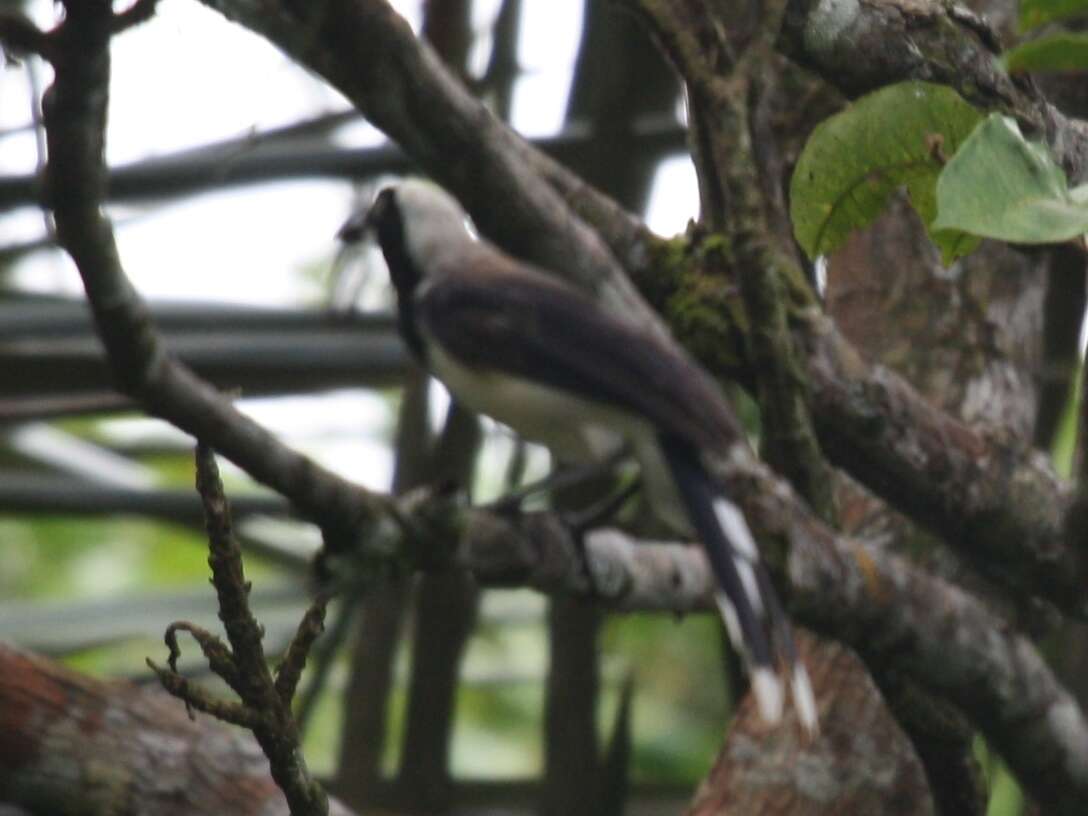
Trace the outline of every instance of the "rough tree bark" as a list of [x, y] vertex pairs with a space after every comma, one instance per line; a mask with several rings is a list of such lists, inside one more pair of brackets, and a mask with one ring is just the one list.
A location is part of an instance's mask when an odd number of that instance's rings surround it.
[[[241, 816], [288, 816], [287, 802], [269, 773], [268, 762], [252, 735], [240, 729], [226, 726], [200, 714], [192, 720], [177, 700], [156, 688], [142, 688], [123, 681], [102, 682], [0, 643], [0, 797], [38, 812], [61, 816], [110, 816], [121, 813], [137, 816], [191, 816], [197, 813], [220, 813]], [[330, 815], [350, 816], [351, 810], [330, 800]]]
[[[738, 284], [737, 269], [704, 277], [710, 263], [687, 246], [697, 274], [672, 276], [662, 245], [620, 208], [509, 134], [458, 88], [383, 2], [328, 0], [317, 18], [308, 3], [269, 0], [258, 10], [250, 3], [216, 2], [323, 74], [466, 200], [482, 229], [512, 249], [567, 274], [607, 304], [660, 331], [660, 324], [627, 282], [621, 263], [667, 317], [677, 292], [694, 283], [721, 311], [678, 329], [716, 372], [764, 389], [766, 372], [741, 353], [729, 358], [740, 333], [726, 290]], [[933, 406], [903, 378], [861, 357], [843, 332], [797, 287], [789, 291], [790, 323], [770, 327], [770, 363], [788, 363], [794, 354], [812, 397], [797, 399], [796, 431], [811, 419], [824, 451], [888, 502], [938, 533], [1019, 610], [1040, 594], [1072, 614], [1084, 615], [1083, 519], [1071, 513], [1073, 493], [1022, 441], [1034, 408], [1014, 399], [996, 412], [1013, 430], [986, 433]], [[716, 463], [718, 471], [766, 541], [776, 577], [792, 594], [797, 615], [854, 645], [870, 665], [901, 674], [959, 706], [1005, 756], [1042, 803], [1056, 812], [1079, 813], [1088, 791], [1088, 734], [1082, 714], [1029, 643], [972, 596], [891, 553], [833, 531], [782, 481], [738, 445], [735, 459]], [[99, 199], [102, 99], [89, 93], [80, 106], [72, 90], [94, 79], [63, 71], [79, 54], [59, 54], [72, 122], [56, 118], [50, 173], [69, 173], [75, 198], [54, 200], [63, 240], [80, 267], [123, 389], [183, 427], [223, 439], [228, 454], [343, 539], [402, 510], [391, 499], [352, 489], [285, 450], [233, 413], [194, 377], [164, 356], [120, 268], [108, 228], [93, 217]], [[785, 49], [851, 93], [913, 75], [941, 79], [960, 88], [978, 105], [1009, 111], [1050, 142], [1073, 179], [1084, 176], [1085, 126], [1062, 116], [1026, 84], [1009, 81], [993, 71], [989, 32], [968, 14], [942, 5], [859, 6], [830, 39], [804, 38], [809, 26], [826, 26], [827, 4], [794, 3], [787, 18]], [[435, 522], [431, 542], [458, 542], [428, 558], [471, 567], [478, 577], [586, 591], [568, 540], [547, 516], [510, 522], [476, 511]], [[936, 307], [951, 296], [986, 342], [954, 349], [955, 366], [968, 373], [954, 407], [970, 418], [989, 418], [991, 393], [1017, 394], [1024, 363], [1001, 344], [1024, 341], [1000, 334], [992, 355], [993, 323], [1011, 315], [1011, 327], [1031, 326], [1037, 292], [1004, 292], [997, 276], [982, 279], [983, 291], [933, 284]], [[588, 547], [591, 570], [599, 556], [622, 576], [596, 582], [597, 595], [624, 603], [691, 605], [690, 584], [655, 584], [667, 570], [638, 571], [662, 553], [630, 554], [597, 541]], [[676, 39], [674, 51], [690, 82], [725, 114], [746, 114], [715, 77], [732, 59], [712, 29], [694, 26]], [[742, 243], [739, 279], [746, 306], [755, 303], [747, 287], [771, 268], [758, 234], [750, 245]], [[674, 6], [673, 20], [709, 8], [697, 2], [632, 2], [648, 12]], [[56, 57], [54, 42], [11, 26], [0, 32]], [[810, 503], [819, 495], [818, 469], [789, 474]], [[710, 188], [705, 200], [719, 224], [728, 224], [730, 198]], [[914, 356], [903, 364], [924, 382], [938, 367]], [[565, 569], [542, 568], [556, 551]], [[793, 449], [802, 452], [812, 442], [801, 432]], [[360, 40], [375, 44], [362, 59], [355, 46]], [[702, 125], [727, 129], [731, 122], [710, 118]], [[711, 160], [728, 158], [711, 139]], [[686, 559], [667, 550], [672, 571]], [[937, 348], [934, 359], [946, 365], [948, 349]], [[861, 519], [871, 519], [863, 505], [851, 505]], [[960, 56], [952, 65], [941, 61], [951, 50]], [[834, 283], [849, 293], [849, 275]], [[877, 52], [880, 62], [856, 58]]]
[[761, 722], [753, 701], [747, 698], [716, 762], [696, 794], [687, 816], [726, 816], [730, 814], [765, 814], [769, 816], [816, 816], [820, 814], [887, 814], [897, 816], [926, 816], [934, 812], [922, 766], [910, 748], [906, 736], [883, 702], [862, 663], [846, 648], [805, 636], [799, 645], [811, 668], [813, 684], [817, 691], [823, 732], [818, 745], [797, 738], [797, 728], [771, 729]]

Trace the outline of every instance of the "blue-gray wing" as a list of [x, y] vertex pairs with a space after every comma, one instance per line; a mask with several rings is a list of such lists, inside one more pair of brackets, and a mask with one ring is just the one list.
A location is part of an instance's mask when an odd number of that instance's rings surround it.
[[682, 353], [649, 333], [610, 315], [578, 291], [540, 275], [506, 271], [481, 275], [478, 269], [471, 274], [451, 273], [424, 289], [415, 302], [415, 317], [445, 350], [464, 365], [483, 370], [497, 370], [551, 386], [643, 416], [663, 434], [685, 440], [700, 447], [721, 449], [740, 437], [740, 431], [714, 380]]

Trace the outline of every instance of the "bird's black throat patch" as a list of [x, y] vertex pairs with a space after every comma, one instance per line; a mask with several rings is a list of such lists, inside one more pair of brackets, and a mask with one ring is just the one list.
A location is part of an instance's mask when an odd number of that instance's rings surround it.
[[373, 204], [369, 218], [376, 228], [379, 242], [388, 266], [392, 282], [397, 291], [398, 307], [398, 327], [403, 338], [412, 352], [421, 362], [425, 362], [426, 351], [416, 323], [413, 297], [422, 277], [421, 272], [408, 253], [405, 240], [403, 217], [392, 187], [382, 191]]

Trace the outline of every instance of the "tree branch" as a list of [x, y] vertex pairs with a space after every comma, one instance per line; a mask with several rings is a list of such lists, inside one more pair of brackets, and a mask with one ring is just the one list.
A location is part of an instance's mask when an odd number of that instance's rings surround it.
[[124, 11], [113, 15], [112, 31], [115, 35], [129, 28], [149, 20], [153, 17], [159, 0], [136, 0]]
[[[802, 620], [813, 620], [858, 646], [872, 660], [885, 660], [965, 708], [1037, 797], [1058, 812], [1080, 813], [1088, 790], [1088, 733], [1080, 712], [1027, 642], [995, 621], [977, 601], [893, 557], [879, 558], [821, 525], [785, 484], [775, 478], [744, 449], [736, 445], [729, 460], [718, 463], [721, 478], [743, 506], [757, 533], [778, 542], [783, 550], [771, 559], [791, 586]], [[103, 35], [90, 26], [74, 26], [73, 47], [57, 70], [46, 122], [50, 133], [50, 178], [60, 235], [79, 265], [108, 345], [124, 362], [135, 337], [136, 361], [152, 374], [134, 377], [123, 364], [118, 372], [155, 412], [175, 415], [192, 425], [191, 406], [212, 403], [214, 420], [198, 424], [239, 453], [230, 436], [246, 423], [223, 411], [205, 385], [173, 369], [145, 323], [135, 319], [137, 299], [121, 273], [107, 222], [97, 212], [101, 194], [101, 126], [104, 121]], [[336, 81], [344, 82], [351, 62], [336, 62], [348, 46], [355, 60], [357, 41], [379, 43], [357, 82], [375, 82], [382, 71], [394, 72], [371, 101], [385, 117], [395, 117], [391, 100], [409, 100], [421, 122], [398, 120], [410, 142], [433, 166], [458, 153], [447, 139], [464, 138], [468, 150], [445, 173], [457, 188], [480, 182], [470, 199], [481, 213], [518, 212], [498, 232], [535, 224], [545, 231], [525, 233], [529, 254], [544, 263], [590, 249], [572, 274], [612, 287], [620, 273], [588, 229], [571, 219], [560, 201], [529, 179], [532, 196], [524, 196], [512, 141], [475, 106], [472, 129], [461, 133], [459, 114], [442, 101], [437, 121], [413, 106], [434, 103], [426, 95], [398, 94], [399, 83], [414, 70], [440, 71], [409, 38], [410, 54], [396, 50], [406, 41], [378, 37], [392, 12], [383, 4], [343, 1], [320, 5], [326, 15], [316, 35], [324, 46], [315, 59]], [[491, 556], [484, 580], [513, 580], [544, 588], [573, 587], [584, 581], [573, 546], [555, 550], [556, 537], [541, 534], [556, 526], [533, 516], [518, 523], [537, 536], [511, 542], [509, 524], [477, 510], [458, 515], [414, 504], [422, 513], [412, 516], [412, 529], [434, 530], [412, 543], [424, 566], [443, 560], [434, 543], [460, 540], [468, 555]], [[594, 558], [601, 545], [590, 546], [590, 563], [603, 596], [611, 592], [620, 605], [662, 605], [662, 598], [678, 599], [659, 590], [684, 574], [674, 566], [695, 556], [650, 550], [631, 558], [625, 547], [604, 548], [614, 556], [601, 566]], [[305, 492], [310, 512], [332, 511], [334, 519], [351, 521], [394, 510], [388, 500], [360, 492], [344, 493], [339, 481], [323, 481], [324, 490]], [[470, 174], [505, 150], [496, 175]], [[242, 452], [242, 463], [268, 474], [268, 461]], [[630, 290], [619, 284], [604, 301], [622, 304]], [[268, 11], [261, 20], [281, 25], [296, 19]], [[643, 573], [647, 561], [663, 557], [670, 566]], [[436, 89], [455, 98], [460, 91], [442, 79]], [[680, 600], [705, 599], [707, 583], [700, 595], [688, 593]], [[410, 59], [406, 73], [397, 72], [400, 58]], [[629, 571], [610, 572], [616, 565], [628, 565]], [[292, 46], [307, 55], [297, 38]], [[312, 470], [303, 460], [292, 465]]]
[[755, 108], [766, 89], [763, 77], [774, 70], [768, 32], [778, 30], [784, 2], [765, 7], [761, 33], [724, 75], [718, 55], [729, 52], [729, 45], [706, 5], [658, 0], [642, 0], [631, 3], [667, 50], [687, 84], [689, 109], [702, 202], [701, 226], [726, 236], [728, 263], [736, 270], [748, 325], [746, 337], [748, 367], [754, 374], [761, 414], [764, 451], [769, 461], [827, 521], [833, 519], [832, 478], [815, 436], [807, 384], [788, 325], [788, 280], [806, 286], [796, 261], [780, 249], [767, 217], [771, 204], [762, 193], [777, 182], [761, 179], [754, 149], [750, 110]]
[[746, 700], [741, 706], [720, 753], [708, 777], [696, 793], [688, 816], [722, 816], [726, 814], [764, 814], [778, 816], [805, 816], [809, 814], [886, 814], [892, 801], [899, 816], [933, 816], [935, 809], [919, 760], [858, 657], [837, 642], [816, 644], [812, 637], [799, 632], [798, 647], [809, 669], [820, 713], [821, 740], [798, 739], [789, 718], [784, 728], [771, 729], [762, 721], [753, 700]]
[[[276, 674], [271, 673], [262, 647], [263, 629], [248, 607], [251, 586], [244, 576], [241, 551], [233, 535], [231, 519], [212, 451], [204, 446], [197, 446], [197, 488], [204, 506], [210, 553], [209, 563], [219, 603], [219, 616], [227, 633], [231, 648], [206, 631], [185, 623], [173, 624], [167, 631], [166, 640], [170, 649], [169, 672], [148, 661], [166, 689], [189, 705], [218, 718], [250, 729], [269, 760], [272, 775], [284, 793], [293, 816], [327, 816], [330, 808], [324, 791], [311, 775], [301, 754], [300, 737], [291, 710], [292, 698], [311, 646], [323, 630], [325, 600], [319, 599], [304, 616]], [[178, 629], [190, 632], [198, 641], [213, 671], [241, 697], [241, 704], [222, 701], [176, 674], [176, 662], [180, 652], [176, 639]]]
[[[176, 701], [155, 687], [140, 687], [124, 681], [103, 681], [84, 676], [49, 660], [0, 644], [0, 782], [5, 804], [18, 804], [33, 812], [59, 816], [114, 816], [119, 812], [146, 813], [161, 816], [191, 816], [195, 813], [228, 813], [234, 816], [288, 816], [287, 802], [269, 774], [268, 763], [250, 734], [204, 718], [190, 719]], [[350, 816], [350, 812], [336, 801], [330, 802], [331, 816]]]
[[[758, 536], [781, 542], [782, 581], [793, 599], [794, 619], [850, 643], [873, 666], [893, 669], [961, 707], [1037, 798], [1059, 813], [1079, 814], [1088, 798], [1088, 728], [1078, 707], [1025, 637], [1016, 633], [967, 593], [898, 557], [835, 534], [815, 518], [789, 488], [760, 465], [738, 463], [721, 474], [732, 496], [737, 497]], [[511, 521], [477, 510], [469, 511], [457, 551], [446, 555], [486, 584], [527, 585], [547, 593], [591, 591], [579, 567], [577, 546], [564, 526], [550, 514], [533, 514]], [[702, 552], [689, 546], [638, 544], [617, 531], [599, 531], [588, 537], [586, 551], [597, 599], [615, 609], [663, 609], [666, 598], [676, 612], [709, 608], [711, 578]], [[450, 540], [436, 529], [433, 541]]]
[[[453, 77], [430, 47], [417, 41], [406, 21], [384, 0], [330, 0], [316, 6], [303, 0], [278, 0], [258, 6], [236, 0], [201, 0], [228, 17], [267, 37], [298, 61], [311, 68], [340, 90], [367, 118], [394, 139], [427, 172], [457, 194], [483, 233], [495, 238], [515, 254], [564, 271], [568, 276], [620, 310], [657, 327], [655, 320], [597, 234], [576, 217], [553, 190], [539, 178], [525, 158], [532, 152], [521, 138], [500, 122]], [[363, 42], [374, 44], [363, 54], [357, 46]]]
[[[107, 193], [109, 201], [143, 201], [197, 193], [203, 190], [297, 178], [361, 179], [388, 173], [414, 172], [417, 164], [397, 146], [390, 144], [367, 148], [347, 149], [325, 143], [315, 144], [300, 141], [300, 132], [321, 133], [351, 119], [342, 114], [332, 114], [286, 127], [226, 140], [110, 168]], [[672, 115], [649, 117], [636, 121], [631, 129], [613, 136], [618, 148], [639, 152], [651, 159], [683, 150], [685, 133]], [[557, 135], [532, 140], [534, 148], [553, 160], [570, 166], [575, 172], [591, 169], [597, 135], [585, 122], [573, 122]], [[40, 179], [35, 174], [0, 176], [0, 211], [38, 203], [42, 200]]]
[[[389, 6], [376, 0], [341, 0], [325, 5], [324, 25], [313, 31], [295, 25], [296, 4], [280, 0], [258, 14], [241, 0], [204, 0], [208, 4], [262, 34], [334, 84], [464, 201], [483, 231], [511, 250], [596, 291], [603, 303], [649, 325], [657, 325], [599, 244], [550, 192], [541, 192], [539, 178], [553, 186], [579, 215], [589, 221], [636, 278], [653, 305], [667, 312], [670, 298], [709, 294], [706, 282], [687, 275], [700, 248], [682, 249], [683, 268], [675, 269], [676, 247], [653, 238], [630, 214], [538, 153], [501, 125], [450, 77]], [[1043, 459], [1030, 450], [978, 432], [933, 407], [905, 382], [881, 367], [868, 365], [793, 283], [789, 283], [791, 324], [812, 395], [812, 410], [821, 445], [829, 457], [901, 511], [932, 528], [981, 568], [1018, 592], [1043, 595], [1071, 614], [1086, 615], [1083, 587], [1088, 569], [1063, 532], [1070, 494]], [[755, 372], [738, 358], [726, 359], [722, 351], [736, 347], [738, 326], [720, 313], [704, 310], [686, 324], [673, 326], [682, 342], [717, 374], [750, 383]], [[381, 48], [361, 53], [357, 42], [383, 43]], [[410, 106], [391, 102], [411, 98]], [[543, 235], [555, 227], [554, 240]]]
[[[396, 329], [393, 315], [382, 313], [343, 315], [315, 311], [226, 307], [213, 304], [151, 304], [148, 309], [165, 345], [177, 359], [218, 388], [250, 397], [264, 394], [310, 392], [348, 384], [369, 387], [382, 387], [402, 382], [411, 362]], [[40, 418], [59, 411], [131, 410], [133, 403], [112, 388], [110, 363], [86, 304], [76, 300], [37, 301], [17, 299], [0, 304], [0, 421]]]
[[59, 241], [73, 258], [80, 273], [119, 389], [143, 404], [146, 410], [216, 447], [254, 477], [288, 497], [305, 516], [321, 523], [333, 542], [342, 539], [381, 508], [383, 501], [339, 478], [278, 442], [271, 434], [235, 410], [230, 403], [168, 355], [152, 327], [146, 307], [125, 276], [119, 260], [110, 222], [101, 212], [105, 181], [103, 146], [109, 72], [109, 21], [88, 12], [95, 4], [75, 4], [53, 35], [58, 39], [54, 82], [42, 101], [49, 148], [46, 183], [47, 196], [53, 208]]
[[27, 18], [21, 15], [11, 14], [2, 14], [0, 18], [0, 48], [15, 55], [30, 54], [45, 56], [49, 54], [51, 46], [50, 40], [47, 34], [39, 29]]
[[794, 495], [761, 467], [737, 463], [720, 474], [759, 534], [790, 542], [784, 557], [795, 617], [852, 644], [873, 667], [892, 667], [961, 707], [1007, 761], [1027, 789], [1056, 813], [1079, 813], [1088, 799], [1088, 729], [1077, 703], [1061, 685], [1027, 639], [1013, 631], [970, 595], [897, 557], [880, 554], [845, 537], [837, 536], [817, 521]]

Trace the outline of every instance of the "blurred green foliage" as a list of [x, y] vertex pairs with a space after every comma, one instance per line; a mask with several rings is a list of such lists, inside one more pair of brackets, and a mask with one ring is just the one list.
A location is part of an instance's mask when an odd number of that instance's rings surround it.
[[208, 573], [206, 545], [202, 537], [195, 532], [178, 527], [130, 518], [93, 519], [81, 517], [56, 517], [24, 519], [0, 516], [0, 538], [3, 542], [3, 567], [0, 571], [0, 599], [54, 598], [70, 600], [78, 598], [107, 597], [122, 592], [183, 586], [206, 581]]

